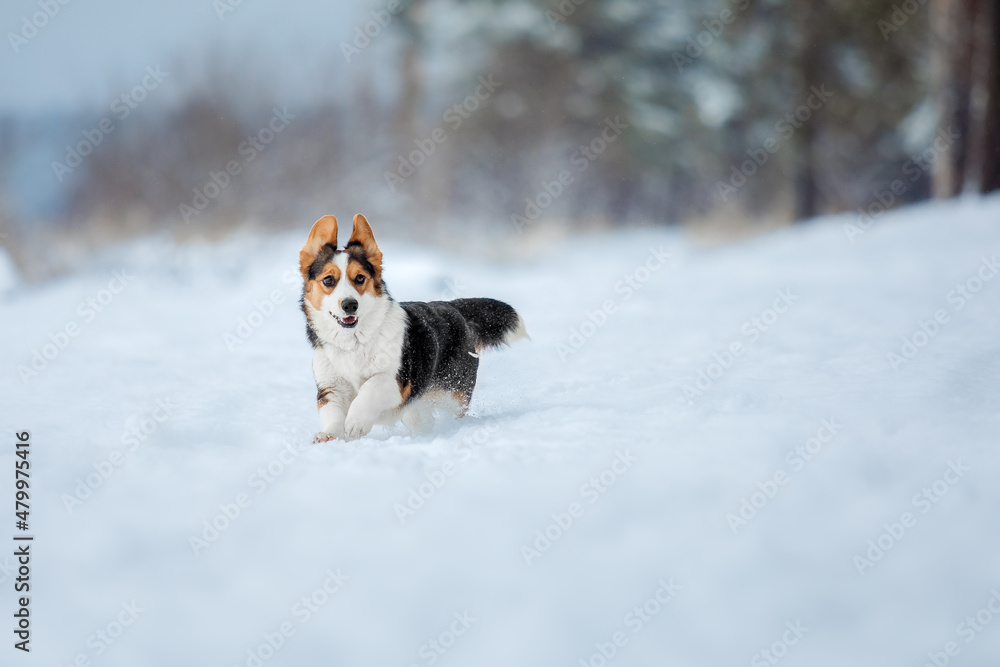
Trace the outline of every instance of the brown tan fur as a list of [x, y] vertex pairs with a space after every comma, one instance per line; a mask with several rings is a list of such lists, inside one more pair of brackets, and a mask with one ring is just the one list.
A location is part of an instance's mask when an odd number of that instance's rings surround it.
[[317, 389], [317, 401], [319, 408], [325, 405], [330, 401], [333, 394], [333, 389], [329, 387]]
[[312, 227], [306, 242], [300, 253], [300, 270], [303, 276], [304, 280], [308, 280], [309, 268], [315, 260], [323, 246], [329, 243], [337, 246], [338, 223], [336, 217], [332, 215], [326, 215], [317, 220]]
[[[383, 289], [381, 283], [373, 276], [366, 271], [360, 262], [352, 257], [349, 261], [347, 267], [347, 279], [350, 281], [350, 285], [360, 294], [368, 294], [374, 297], [379, 297], [383, 295]], [[359, 275], [364, 277], [364, 283], [359, 286], [356, 281]]]
[[452, 399], [458, 404], [456, 411], [457, 416], [464, 417], [468, 410], [471, 399], [471, 396], [461, 391], [452, 391]]
[[313, 280], [307, 282], [306, 293], [306, 299], [317, 309], [322, 308], [322, 299], [333, 291], [333, 287], [328, 288], [322, 284], [323, 279], [328, 276], [332, 276], [336, 282], [339, 282], [341, 273], [340, 268], [336, 266], [331, 262], [326, 265], [321, 273]]
[[347, 248], [356, 243], [360, 244], [365, 254], [366, 258], [373, 266], [380, 279], [382, 264], [382, 254], [374, 238], [372, 230], [366, 218], [361, 214], [355, 214], [353, 221], [353, 227], [352, 234], [345, 248]]

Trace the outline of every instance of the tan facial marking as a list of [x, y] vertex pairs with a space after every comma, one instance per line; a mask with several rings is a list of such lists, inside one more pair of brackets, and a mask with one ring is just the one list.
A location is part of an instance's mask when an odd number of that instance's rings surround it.
[[[382, 296], [376, 277], [365, 271], [360, 262], [352, 259], [348, 264], [347, 269], [347, 276], [351, 286], [354, 289], [360, 294], [367, 294], [374, 297]], [[363, 276], [363, 282], [359, 285], [357, 281], [359, 276]]]
[[[335, 288], [341, 277], [341, 270], [332, 262], [328, 262], [314, 280], [309, 281], [306, 288], [306, 299], [318, 310], [322, 310], [322, 302], [325, 296], [329, 295]], [[328, 276], [333, 277], [334, 281], [333, 287], [327, 287], [323, 284], [323, 280]]]

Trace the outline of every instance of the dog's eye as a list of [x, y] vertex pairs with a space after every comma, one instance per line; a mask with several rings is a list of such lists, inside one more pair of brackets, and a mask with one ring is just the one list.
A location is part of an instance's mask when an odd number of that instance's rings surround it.
[[360, 286], [364, 284], [365, 280], [365, 276], [362, 274], [358, 274], [354, 280], [355, 283]]
[[333, 276], [327, 276], [323, 278], [322, 283], [326, 288], [331, 288], [335, 285], [335, 280]]

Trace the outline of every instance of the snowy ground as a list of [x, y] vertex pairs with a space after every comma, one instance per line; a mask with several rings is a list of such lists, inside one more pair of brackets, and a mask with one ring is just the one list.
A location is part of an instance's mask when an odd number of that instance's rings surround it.
[[[1000, 400], [1000, 281], [984, 263], [1000, 254], [1000, 199], [923, 206], [884, 216], [851, 243], [839, 217], [724, 247], [703, 248], [667, 231], [606, 235], [561, 242], [501, 263], [467, 259], [383, 240], [388, 284], [398, 300], [485, 295], [507, 300], [523, 312], [534, 340], [484, 357], [470, 416], [419, 439], [385, 428], [358, 442], [313, 445], [314, 393], [294, 274], [302, 234], [177, 249], [153, 241], [137, 244], [89, 272], [38, 286], [10, 288], [0, 299], [2, 466], [3, 541], [13, 533], [12, 433], [32, 432], [33, 650], [28, 659], [3, 646], [2, 665], [431, 665], [518, 666], [925, 665], [993, 666], [1000, 652], [1000, 451], [997, 446]], [[67, 344], [35, 376], [19, 376], [51, 337]], [[11, 627], [13, 559], [0, 557], [5, 617]], [[672, 253], [661, 269], [646, 272], [652, 248]], [[124, 271], [125, 289], [105, 293], [114, 271]], [[245, 341], [237, 337], [240, 319], [260, 324]]]

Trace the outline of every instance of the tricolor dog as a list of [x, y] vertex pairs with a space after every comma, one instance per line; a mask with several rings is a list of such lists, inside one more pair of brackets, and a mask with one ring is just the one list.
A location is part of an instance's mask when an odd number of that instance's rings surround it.
[[364, 215], [354, 216], [352, 234], [342, 249], [337, 246], [337, 219], [329, 214], [315, 222], [299, 257], [304, 283], [301, 305], [306, 317], [308, 338], [314, 348], [313, 367], [322, 432], [316, 434], [316, 441], [366, 436], [374, 424], [390, 424], [400, 420], [413, 432], [425, 430], [436, 406], [448, 407], [460, 417], [466, 413], [476, 382], [480, 351], [505, 345], [527, 336], [523, 321], [510, 305], [493, 299], [479, 298], [429, 302], [397, 302], [391, 297], [382, 278], [382, 254]]

